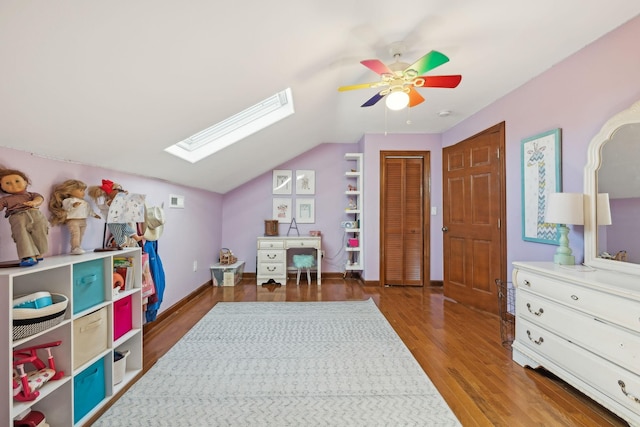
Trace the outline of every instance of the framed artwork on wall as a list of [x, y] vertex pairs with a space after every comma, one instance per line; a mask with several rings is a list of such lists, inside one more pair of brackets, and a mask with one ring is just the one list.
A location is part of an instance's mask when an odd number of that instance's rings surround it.
[[296, 194], [307, 195], [311, 195], [315, 194], [315, 170], [296, 170]]
[[297, 223], [315, 223], [315, 200], [312, 198], [296, 198], [296, 219]]
[[549, 193], [562, 192], [561, 179], [561, 130], [557, 128], [522, 140], [521, 153], [522, 195], [522, 239], [528, 241], [558, 245], [559, 234], [556, 224], [546, 223], [545, 218], [548, 197]]
[[278, 195], [281, 194], [283, 195], [292, 194], [292, 170], [273, 170], [273, 175], [272, 194]]
[[292, 198], [273, 198], [273, 219], [278, 220], [279, 223], [290, 223], [292, 218]]

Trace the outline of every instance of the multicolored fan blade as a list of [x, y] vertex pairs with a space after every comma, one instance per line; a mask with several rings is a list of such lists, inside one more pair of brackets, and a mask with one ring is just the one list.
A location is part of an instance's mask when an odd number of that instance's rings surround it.
[[378, 101], [384, 97], [384, 95], [382, 95], [379, 93], [376, 94], [363, 104], [362, 103], [361, 107], [367, 107], [375, 105]]
[[412, 86], [409, 91], [409, 107], [413, 107], [423, 102], [424, 101], [424, 97], [417, 92]]
[[427, 87], [450, 88], [454, 88], [458, 86], [461, 81], [462, 77], [461, 75], [444, 75], [440, 76], [421, 76], [416, 78], [416, 80], [423, 79], [425, 84], [420, 85], [414, 84], [415, 86], [420, 87]]
[[384, 63], [377, 59], [371, 59], [369, 60], [365, 60], [361, 61], [361, 65], [362, 64], [373, 71], [380, 75], [387, 74], [393, 74], [393, 71], [388, 68]]
[[430, 51], [411, 65], [405, 69], [405, 71], [413, 69], [419, 75], [427, 72], [449, 61], [449, 58], [445, 55], [437, 51]]
[[379, 86], [381, 82], [374, 82], [370, 83], [366, 83], [353, 85], [339, 87], [337, 91], [345, 91], [359, 89], [374, 87]]

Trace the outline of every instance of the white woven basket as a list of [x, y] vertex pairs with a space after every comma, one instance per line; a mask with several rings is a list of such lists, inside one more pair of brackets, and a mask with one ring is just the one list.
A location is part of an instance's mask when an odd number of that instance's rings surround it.
[[13, 341], [18, 340], [40, 332], [55, 326], [63, 321], [66, 309], [68, 305], [68, 299], [64, 294], [51, 294], [53, 304], [39, 309], [31, 308], [13, 308]]

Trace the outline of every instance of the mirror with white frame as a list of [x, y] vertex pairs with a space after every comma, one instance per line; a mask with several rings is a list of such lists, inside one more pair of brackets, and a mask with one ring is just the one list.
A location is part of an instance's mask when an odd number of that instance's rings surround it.
[[[585, 264], [593, 267], [635, 274], [640, 274], [640, 223], [637, 219], [640, 215], [640, 100], [629, 108], [608, 120], [597, 135], [593, 138], [588, 148], [588, 158], [584, 173], [585, 212], [584, 243]], [[598, 225], [602, 222], [597, 219], [599, 193], [609, 194], [610, 212], [610, 225]]]

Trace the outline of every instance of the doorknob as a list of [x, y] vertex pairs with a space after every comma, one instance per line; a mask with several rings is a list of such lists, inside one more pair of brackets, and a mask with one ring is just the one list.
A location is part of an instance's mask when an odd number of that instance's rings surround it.
[[443, 232], [447, 232], [448, 231], [448, 227], [444, 226], [443, 225], [442, 230]]

